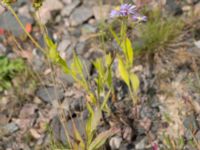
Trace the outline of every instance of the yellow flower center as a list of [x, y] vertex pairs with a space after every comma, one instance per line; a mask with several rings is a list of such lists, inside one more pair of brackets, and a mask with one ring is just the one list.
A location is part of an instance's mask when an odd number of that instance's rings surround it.
[[120, 10], [120, 6], [118, 6], [114, 8], [117, 12], [118, 11]]

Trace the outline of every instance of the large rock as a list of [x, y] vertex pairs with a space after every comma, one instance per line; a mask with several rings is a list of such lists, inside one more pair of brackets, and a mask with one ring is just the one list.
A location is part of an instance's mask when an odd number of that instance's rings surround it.
[[194, 130], [194, 132], [198, 130], [198, 126], [194, 115], [190, 115], [188, 116], [184, 119], [183, 123], [186, 129], [187, 129], [193, 132]]
[[86, 35], [94, 33], [97, 31], [97, 27], [89, 24], [83, 24], [85, 25], [81, 26], [81, 33], [82, 35]]
[[45, 0], [42, 6], [37, 13], [38, 13], [41, 19], [41, 22], [44, 24], [46, 24], [51, 18], [52, 17], [51, 14], [52, 11], [57, 11], [62, 9], [63, 8], [63, 4], [58, 0]]
[[69, 39], [65, 39], [61, 41], [58, 46], [58, 51], [66, 51], [69, 46], [70, 46], [71, 42]]
[[[0, 28], [5, 30], [8, 31], [9, 31], [16, 36], [19, 37], [25, 34], [20, 26], [16, 20], [10, 12], [6, 12], [1, 15], [0, 16]], [[19, 18], [24, 26], [28, 25], [26, 24], [31, 24], [33, 23], [33, 19], [25, 17], [26, 16], [19, 15]]]
[[17, 124], [13, 123], [10, 123], [4, 126], [0, 126], [0, 138], [3, 136], [8, 136], [17, 131], [18, 129], [19, 131], [19, 126], [18, 128]]
[[182, 10], [180, 5], [174, 0], [166, 0], [166, 7], [167, 11], [168, 11], [174, 15], [181, 15], [183, 11]]
[[70, 5], [69, 3], [66, 7], [65, 6], [61, 12], [61, 15], [64, 16], [69, 16], [72, 12], [81, 2], [80, 0], [73, 0], [73, 1]]
[[64, 90], [60, 88], [56, 87], [40, 87], [36, 92], [36, 94], [39, 98], [45, 102], [50, 103], [52, 103], [53, 100], [62, 100], [64, 97]]
[[28, 5], [25, 5], [21, 7], [18, 9], [18, 14], [26, 17], [31, 19], [32, 17], [30, 13], [30, 9]]
[[94, 6], [93, 9], [94, 15], [96, 20], [102, 20], [110, 18], [109, 17], [110, 10], [111, 10], [109, 5], [104, 5], [102, 6]]
[[93, 16], [93, 13], [91, 9], [83, 6], [82, 6], [78, 8], [71, 14], [70, 19], [70, 24], [73, 26], [77, 26], [83, 23]]

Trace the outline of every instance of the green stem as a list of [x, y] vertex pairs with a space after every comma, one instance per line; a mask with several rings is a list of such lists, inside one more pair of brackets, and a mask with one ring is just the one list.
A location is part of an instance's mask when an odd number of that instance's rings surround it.
[[13, 9], [10, 5], [6, 5], [7, 8], [12, 14], [15, 18], [18, 23], [23, 30], [33, 43], [33, 44], [43, 52], [45, 52], [45, 51], [38, 43], [30, 34], [30, 33], [27, 32], [23, 24], [20, 20], [19, 18]]
[[133, 102], [133, 105], [136, 105], [137, 103], [137, 98], [134, 97], [135, 94], [133, 93], [131, 87], [130, 86], [128, 87], [131, 98]]

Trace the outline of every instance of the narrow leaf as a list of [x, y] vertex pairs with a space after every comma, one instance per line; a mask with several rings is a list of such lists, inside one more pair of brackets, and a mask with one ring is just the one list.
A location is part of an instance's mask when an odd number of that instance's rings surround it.
[[114, 129], [110, 129], [110, 130], [100, 133], [89, 146], [88, 150], [94, 150], [98, 149], [105, 143], [108, 138], [112, 136], [118, 132], [118, 130]]
[[82, 148], [80, 149], [85, 149], [85, 144], [76, 126], [73, 120], [73, 129], [75, 137], [78, 142], [77, 144], [79, 148], [80, 147]]
[[129, 75], [122, 60], [121, 58], [118, 58], [118, 69], [121, 77], [128, 86], [130, 86], [129, 79]]
[[129, 64], [132, 65], [133, 61], [133, 50], [131, 42], [128, 37], [127, 39], [126, 37], [126, 39], [122, 41], [121, 45], [122, 51], [123, 49], [124, 54], [128, 60]]
[[135, 93], [136, 92], [137, 92], [139, 88], [140, 82], [138, 76], [134, 74], [131, 74], [130, 77], [132, 87]]

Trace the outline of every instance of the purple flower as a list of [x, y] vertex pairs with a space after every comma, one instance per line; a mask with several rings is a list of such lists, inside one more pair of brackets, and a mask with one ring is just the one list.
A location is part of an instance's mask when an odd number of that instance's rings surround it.
[[134, 14], [136, 10], [136, 6], [135, 5], [127, 4], [122, 4], [120, 7], [120, 15], [123, 16], [133, 15]]
[[115, 9], [111, 11], [110, 16], [112, 18], [117, 17], [121, 17], [119, 16], [124, 17], [129, 15], [133, 15], [134, 14], [136, 10], [136, 6], [135, 5], [127, 4], [123, 4], [119, 7], [116, 7]]
[[132, 19], [135, 21], [142, 22], [147, 21], [147, 17], [145, 16], [143, 16], [137, 13], [136, 8], [136, 6], [135, 5], [127, 4], [123, 4], [119, 7], [117, 7], [111, 11], [110, 16], [111, 18], [120, 17], [125, 17], [132, 16]]
[[145, 22], [147, 21], [147, 17], [145, 16], [143, 16], [139, 14], [136, 14], [132, 16], [132, 18], [134, 21]]
[[120, 12], [116, 10], [112, 10], [110, 14], [111, 19], [112, 18], [121, 16], [120, 15]]

